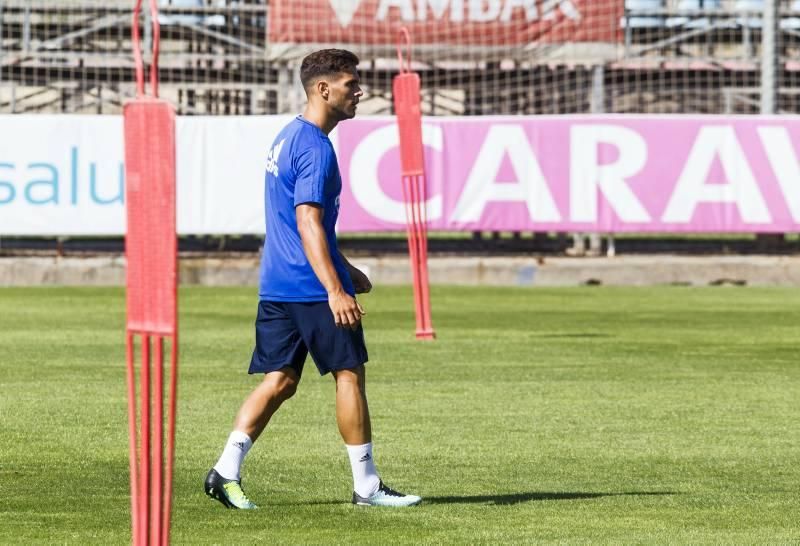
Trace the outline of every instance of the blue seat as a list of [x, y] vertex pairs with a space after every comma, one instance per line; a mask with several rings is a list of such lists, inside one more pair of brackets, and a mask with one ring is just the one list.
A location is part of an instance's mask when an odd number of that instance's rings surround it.
[[711, 22], [709, 18], [705, 16], [693, 15], [691, 11], [710, 10], [721, 9], [722, 0], [680, 0], [675, 8], [680, 11], [686, 12], [687, 14], [668, 18], [667, 23], [668, 26], [678, 26], [689, 29], [702, 28], [706, 28], [710, 26]]
[[643, 15], [636, 15], [636, 11], [653, 10], [663, 9], [664, 5], [664, 0], [625, 0], [625, 7], [627, 15], [622, 18], [620, 24], [622, 28], [652, 28], [663, 27], [665, 22], [663, 16]]

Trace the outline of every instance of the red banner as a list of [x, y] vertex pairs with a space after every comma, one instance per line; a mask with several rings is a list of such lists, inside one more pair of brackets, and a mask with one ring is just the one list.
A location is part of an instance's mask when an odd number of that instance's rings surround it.
[[553, 43], [576, 42], [616, 42], [621, 40], [620, 22], [624, 9], [624, 0], [271, 0], [269, 34], [272, 43], [305, 43], [389, 45], [396, 43], [396, 30], [402, 26], [408, 27], [416, 44], [445, 44], [471, 46], [517, 46], [538, 42]]

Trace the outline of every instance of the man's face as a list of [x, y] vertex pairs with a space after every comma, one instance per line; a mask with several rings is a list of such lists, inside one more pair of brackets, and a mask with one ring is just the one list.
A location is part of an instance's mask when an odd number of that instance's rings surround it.
[[342, 72], [335, 76], [331, 77], [327, 80], [328, 86], [328, 93], [327, 102], [339, 121], [353, 118], [356, 113], [356, 109], [360, 98], [363, 94], [359, 84], [360, 80], [357, 71], [353, 70], [352, 72]]

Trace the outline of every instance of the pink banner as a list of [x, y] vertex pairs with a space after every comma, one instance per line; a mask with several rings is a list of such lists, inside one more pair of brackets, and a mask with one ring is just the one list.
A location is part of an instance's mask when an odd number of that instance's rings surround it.
[[[429, 195], [427, 207], [431, 230], [452, 230], [648, 232], [800, 232], [800, 117], [560, 116], [532, 117], [424, 118], [423, 127]], [[341, 124], [337, 130], [338, 154], [345, 184], [339, 227], [342, 232], [403, 230], [404, 224], [397, 129], [392, 118], [355, 120]]]

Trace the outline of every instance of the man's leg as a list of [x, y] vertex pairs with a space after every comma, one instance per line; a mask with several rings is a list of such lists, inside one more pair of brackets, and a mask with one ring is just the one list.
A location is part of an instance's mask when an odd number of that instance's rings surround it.
[[300, 380], [295, 370], [288, 366], [277, 371], [265, 374], [264, 378], [257, 388], [252, 392], [241, 406], [234, 423], [234, 430], [246, 433], [254, 443], [263, 431], [272, 416], [278, 409], [282, 403], [292, 397], [295, 393]]
[[371, 427], [365, 385], [365, 368], [363, 364], [354, 369], [333, 371], [333, 375], [336, 382], [336, 415], [338, 428], [343, 439], [347, 445], [357, 445], [371, 442]]
[[243, 460], [255, 441], [263, 431], [272, 416], [284, 401], [293, 396], [300, 381], [296, 371], [289, 367], [265, 374], [264, 379], [241, 406], [234, 423], [234, 429], [231, 433], [221, 456], [207, 476], [205, 488], [207, 494], [226, 505], [241, 508], [255, 508], [254, 504], [248, 500], [241, 489], [240, 480], [240, 471]]
[[365, 505], [402, 506], [411, 506], [417, 504], [422, 500], [418, 496], [399, 493], [385, 486], [380, 479], [374, 464], [371, 436], [371, 427], [365, 385], [365, 367], [361, 365], [354, 369], [333, 371], [336, 384], [336, 414], [338, 427], [347, 449], [353, 475], [354, 486], [353, 503]]

